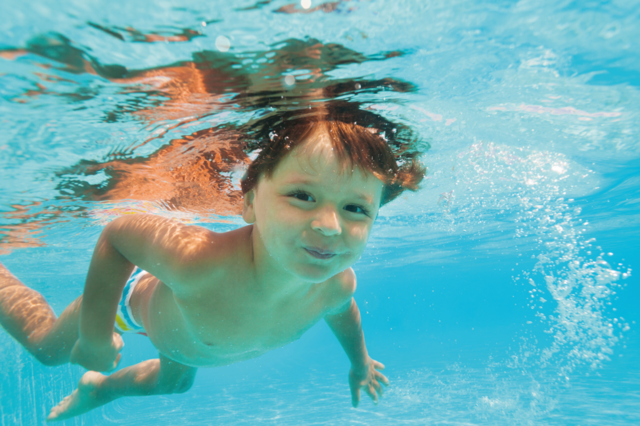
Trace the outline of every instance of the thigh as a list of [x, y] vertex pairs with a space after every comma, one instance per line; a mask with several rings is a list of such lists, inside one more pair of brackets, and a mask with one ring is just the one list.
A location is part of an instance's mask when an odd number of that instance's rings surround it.
[[190, 389], [195, 379], [197, 368], [188, 366], [185, 365], [172, 360], [161, 354], [159, 354], [160, 362], [160, 370], [158, 380], [158, 384], [162, 387], [167, 389], [168, 393], [178, 393], [185, 392]]

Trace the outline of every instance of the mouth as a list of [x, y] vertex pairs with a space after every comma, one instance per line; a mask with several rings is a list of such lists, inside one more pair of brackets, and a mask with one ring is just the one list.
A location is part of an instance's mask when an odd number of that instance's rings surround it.
[[336, 253], [331, 251], [323, 250], [316, 248], [310, 248], [304, 247], [305, 251], [315, 258], [320, 259], [330, 259], [336, 256]]

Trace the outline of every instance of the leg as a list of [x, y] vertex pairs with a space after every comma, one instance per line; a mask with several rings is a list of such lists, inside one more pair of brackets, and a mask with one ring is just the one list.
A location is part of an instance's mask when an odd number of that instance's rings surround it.
[[194, 381], [197, 368], [186, 366], [171, 360], [160, 354], [160, 358], [142, 362], [107, 376], [91, 371], [87, 372], [81, 379], [77, 389], [51, 410], [47, 420], [54, 421], [67, 419], [81, 414], [108, 403], [118, 398], [126, 396], [141, 396], [165, 394], [182, 393], [190, 389]]
[[78, 337], [78, 326], [81, 298], [76, 299], [73, 303], [68, 306], [60, 317], [56, 318], [54, 312], [40, 293], [27, 287], [14, 276], [0, 262], [0, 325], [26, 349], [45, 365], [58, 365], [68, 362], [70, 353]]

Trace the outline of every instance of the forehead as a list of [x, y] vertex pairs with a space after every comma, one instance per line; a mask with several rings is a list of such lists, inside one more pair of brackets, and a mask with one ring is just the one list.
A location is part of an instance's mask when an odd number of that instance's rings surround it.
[[274, 175], [294, 172], [301, 173], [311, 176], [322, 175], [327, 175], [345, 178], [361, 178], [366, 180], [370, 177], [377, 180], [369, 171], [353, 163], [348, 157], [340, 156], [334, 148], [333, 144], [329, 135], [324, 129], [319, 129], [308, 137], [294, 148], [290, 153], [283, 158], [274, 171]]
[[341, 187], [345, 185], [375, 192], [382, 189], [383, 183], [370, 172], [364, 168], [355, 164], [347, 157], [340, 157], [335, 149], [327, 132], [323, 130], [319, 130], [303, 141], [284, 157], [273, 172], [271, 179], [283, 183], [298, 181], [306, 181], [313, 183]]

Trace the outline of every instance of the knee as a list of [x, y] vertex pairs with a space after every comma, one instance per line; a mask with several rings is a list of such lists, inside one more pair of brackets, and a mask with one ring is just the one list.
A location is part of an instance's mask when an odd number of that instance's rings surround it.
[[58, 366], [66, 363], [68, 360], [61, 360], [59, 356], [53, 356], [46, 351], [39, 348], [32, 351], [31, 352], [35, 359], [45, 366], [49, 367]]
[[184, 393], [191, 389], [192, 385], [193, 387], [194, 377], [192, 376], [188, 376], [183, 378], [177, 383], [176, 383], [174, 388], [173, 393]]
[[190, 375], [188, 376], [182, 377], [178, 380], [174, 381], [170, 383], [165, 383], [160, 386], [162, 394], [178, 394], [185, 393], [192, 388], [195, 377]]

